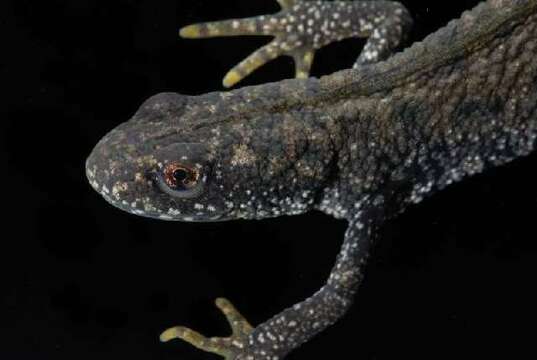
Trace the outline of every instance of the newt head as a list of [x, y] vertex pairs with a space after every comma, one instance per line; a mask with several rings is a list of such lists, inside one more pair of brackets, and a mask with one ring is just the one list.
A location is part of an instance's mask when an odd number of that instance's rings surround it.
[[[153, 96], [145, 102], [131, 119], [112, 130], [97, 144], [86, 162], [86, 174], [91, 185], [111, 204], [125, 211], [142, 216], [167, 220], [188, 221], [217, 221], [241, 218], [261, 218], [281, 215], [285, 213], [303, 213], [312, 207], [314, 196], [311, 185], [314, 180], [320, 180], [321, 172], [309, 168], [302, 170], [308, 175], [300, 178], [294, 165], [297, 160], [295, 152], [300, 151], [300, 143], [297, 137], [303, 137], [302, 132], [285, 125], [285, 130], [275, 123], [290, 124], [262, 113], [251, 117], [249, 112], [237, 110], [237, 102], [229, 100], [229, 93], [215, 93], [198, 96], [185, 96], [177, 94], [164, 93]], [[275, 139], [283, 136], [294, 142], [292, 151]]]

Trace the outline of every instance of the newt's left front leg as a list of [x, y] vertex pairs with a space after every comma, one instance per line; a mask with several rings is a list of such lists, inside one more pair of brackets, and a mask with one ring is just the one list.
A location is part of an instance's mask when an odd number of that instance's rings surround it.
[[230, 303], [223, 299], [217, 299], [217, 305], [227, 317], [233, 331], [232, 336], [225, 338], [207, 338], [196, 332], [184, 327], [176, 327], [166, 330], [161, 336], [161, 341], [168, 341], [175, 338], [180, 338], [203, 350], [221, 355], [228, 360], [274, 360], [283, 359], [285, 355], [298, 347], [342, 317], [352, 304], [353, 298], [363, 277], [363, 267], [368, 256], [372, 238], [371, 233], [375, 222], [370, 212], [359, 212], [349, 225], [344, 242], [335, 265], [326, 284], [316, 293], [311, 297], [287, 309], [265, 322], [254, 328], [246, 321]]
[[330, 43], [350, 37], [362, 37], [368, 40], [354, 67], [386, 59], [399, 44], [413, 22], [410, 15], [404, 6], [397, 2], [377, 0], [341, 1], [278, 0], [282, 8], [278, 14], [189, 25], [180, 30], [180, 35], [185, 38], [201, 38], [242, 35], [272, 35], [275, 39], [256, 51], [228, 72], [223, 81], [224, 87], [231, 87], [264, 64], [282, 55], [288, 55], [294, 59], [297, 78], [308, 78], [316, 50]]

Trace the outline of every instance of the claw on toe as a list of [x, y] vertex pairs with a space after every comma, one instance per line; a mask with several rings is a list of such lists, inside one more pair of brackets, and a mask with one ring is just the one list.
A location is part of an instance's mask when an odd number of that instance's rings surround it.
[[277, 0], [280, 5], [283, 8], [281, 9], [286, 9], [296, 4], [298, 2], [303, 0]]
[[216, 305], [225, 316], [232, 330], [232, 336], [224, 338], [215, 337], [208, 338], [193, 330], [182, 326], [178, 326], [167, 329], [160, 336], [161, 342], [167, 342], [174, 339], [181, 339], [202, 350], [220, 355], [227, 359], [233, 359], [236, 353], [240, 352], [245, 346], [248, 335], [253, 331], [253, 327], [249, 323], [237, 309], [226, 299], [222, 298], [218, 298], [215, 302]]
[[186, 26], [180, 29], [179, 33], [180, 37], [185, 38], [192, 39], [199, 38], [201, 35], [201, 30], [199, 26], [195, 24], [187, 26]]

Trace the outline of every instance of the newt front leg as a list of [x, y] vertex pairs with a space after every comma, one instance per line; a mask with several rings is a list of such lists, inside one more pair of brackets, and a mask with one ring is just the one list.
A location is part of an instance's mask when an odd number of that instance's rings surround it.
[[275, 360], [282, 359], [291, 351], [307, 341], [334, 323], [346, 313], [353, 301], [354, 296], [363, 277], [363, 268], [370, 251], [372, 229], [381, 216], [373, 215], [372, 210], [365, 213], [358, 209], [356, 216], [350, 220], [344, 242], [335, 265], [326, 283], [319, 291], [309, 298], [283, 311], [267, 321], [253, 328], [246, 320], [227, 300], [219, 299], [215, 303], [225, 315], [232, 329], [232, 335], [227, 338], [207, 338], [192, 330], [181, 326], [168, 329], [161, 334], [161, 341], [167, 341], [176, 338], [184, 340], [202, 350], [223, 356], [227, 360]]
[[282, 10], [278, 14], [189, 25], [180, 30], [180, 35], [185, 38], [202, 38], [243, 35], [272, 35], [275, 39], [253, 53], [227, 73], [222, 83], [226, 87], [233, 86], [264, 64], [282, 55], [290, 56], [294, 59], [297, 78], [308, 78], [316, 50], [330, 43], [347, 38], [356, 37], [369, 38], [354, 67], [386, 59], [399, 44], [412, 23], [409, 13], [401, 4], [389, 1], [337, 1], [333, 2], [323, 1], [279, 0]]

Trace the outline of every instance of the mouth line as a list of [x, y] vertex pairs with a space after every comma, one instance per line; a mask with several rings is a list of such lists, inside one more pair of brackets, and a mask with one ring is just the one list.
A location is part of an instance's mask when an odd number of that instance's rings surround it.
[[170, 214], [163, 211], [145, 210], [140, 208], [132, 207], [128, 202], [119, 200], [117, 201], [112, 199], [108, 196], [101, 193], [105, 200], [113, 206], [125, 212], [146, 218], [169, 221], [184, 222], [206, 223], [213, 222], [220, 222], [232, 220], [232, 217], [228, 216], [228, 214], [216, 215], [211, 216], [207, 215]]

